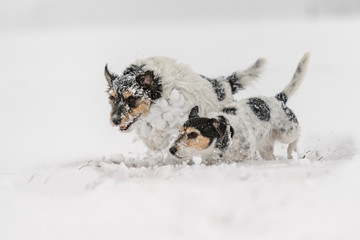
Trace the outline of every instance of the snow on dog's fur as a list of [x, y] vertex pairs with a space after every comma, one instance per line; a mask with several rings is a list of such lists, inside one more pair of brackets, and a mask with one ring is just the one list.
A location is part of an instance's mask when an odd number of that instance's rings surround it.
[[192, 109], [190, 113], [189, 118], [181, 128], [179, 136], [169, 151], [179, 158], [190, 158], [196, 156], [202, 157], [204, 162], [209, 163], [219, 160], [221, 157], [225, 161], [236, 161], [256, 158], [258, 152], [262, 158], [271, 160], [275, 159], [273, 152], [274, 141], [278, 141], [285, 144], [289, 144], [287, 152], [288, 158], [292, 158], [292, 151], [297, 152], [297, 143], [300, 136], [300, 127], [297, 119], [293, 112], [286, 105], [287, 101], [300, 85], [303, 80], [311, 54], [307, 53], [301, 60], [292, 79], [282, 92], [273, 97], [256, 97], [244, 99], [230, 104], [220, 112], [209, 113], [205, 115], [207, 117], [199, 117], [197, 106]]
[[249, 68], [243, 71], [235, 72], [227, 77], [210, 78], [197, 74], [190, 67], [180, 63], [175, 60], [164, 57], [151, 57], [153, 58], [140, 59], [125, 69], [122, 75], [117, 75], [109, 72], [107, 65], [105, 68], [105, 74], [109, 87], [108, 91], [109, 95], [110, 104], [112, 108], [110, 116], [112, 125], [119, 127], [123, 131], [127, 131], [136, 129], [137, 134], [151, 150], [163, 150], [167, 148], [176, 135], [179, 128], [186, 119], [191, 109], [195, 105], [200, 105], [200, 114], [205, 114], [213, 111], [217, 111], [229, 103], [233, 102], [232, 94], [248, 86], [252, 81], [258, 77], [262, 70], [265, 60], [260, 58]]

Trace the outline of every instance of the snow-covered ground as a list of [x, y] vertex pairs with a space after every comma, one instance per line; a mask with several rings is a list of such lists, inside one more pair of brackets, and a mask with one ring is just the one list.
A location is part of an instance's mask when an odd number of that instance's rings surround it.
[[[275, 20], [190, 24], [118, 25], [37, 29], [2, 29], [0, 40], [0, 239], [258, 239], [360, 239], [360, 164], [359, 146], [360, 134], [358, 105], [360, 101], [359, 59], [360, 19], [326, 20], [302, 20], [290, 19], [286, 21]], [[249, 161], [236, 164], [212, 166], [179, 164], [173, 165], [129, 168], [123, 164], [113, 164], [110, 160], [119, 159], [121, 154], [135, 161], [147, 151], [141, 142], [133, 142], [133, 135], [121, 133], [110, 126], [106, 91], [106, 83], [103, 73], [104, 64], [108, 63], [113, 71], [119, 72], [136, 58], [161, 55], [175, 58], [192, 66], [195, 71], [210, 76], [228, 74], [237, 69], [245, 68], [259, 57], [268, 58], [266, 72], [252, 88], [238, 94], [237, 98], [256, 95], [274, 95], [288, 83], [300, 58], [307, 50], [312, 53], [309, 69], [303, 84], [287, 105], [295, 111], [303, 130], [303, 135], [299, 143], [300, 159], [285, 160], [285, 146], [277, 145], [276, 150], [277, 161]]]

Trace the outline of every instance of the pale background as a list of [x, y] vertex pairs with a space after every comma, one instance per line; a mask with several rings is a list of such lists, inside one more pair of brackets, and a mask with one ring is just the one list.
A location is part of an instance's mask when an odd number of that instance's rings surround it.
[[[195, 1], [47, 1], [0, 1], [0, 239], [142, 239], [146, 238], [170, 239], [359, 239], [360, 190], [359, 163], [359, 106], [360, 2], [355, 0], [291, 1]], [[174, 58], [189, 65], [197, 72], [211, 77], [230, 73], [235, 70], [245, 68], [261, 56], [268, 59], [266, 71], [253, 87], [238, 94], [237, 98], [256, 95], [273, 95], [283, 88], [290, 79], [300, 58], [308, 50], [313, 54], [304, 83], [288, 104], [298, 116], [303, 132], [299, 146], [301, 155], [310, 150], [305, 159], [285, 160], [285, 146], [276, 147], [277, 161], [254, 161], [237, 164], [206, 167], [202, 165], [189, 167], [185, 165], [144, 168], [134, 168], [106, 163], [120, 154], [145, 153], [146, 149], [140, 142], [132, 143], [132, 134], [123, 134], [110, 126], [106, 90], [103, 68], [107, 62], [113, 71], [120, 72], [137, 58], [162, 55]]]

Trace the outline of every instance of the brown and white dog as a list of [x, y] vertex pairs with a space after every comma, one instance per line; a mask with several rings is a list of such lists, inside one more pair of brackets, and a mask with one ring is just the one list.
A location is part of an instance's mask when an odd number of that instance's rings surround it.
[[188, 66], [180, 63], [173, 59], [162, 57], [150, 57], [152, 58], [140, 59], [136, 61], [128, 67], [119, 75], [112, 73], [105, 66], [105, 76], [109, 87], [108, 90], [111, 109], [110, 119], [112, 124], [117, 127], [122, 131], [127, 131], [136, 130], [137, 134], [151, 150], [165, 150], [175, 137], [180, 126], [186, 119], [191, 109], [194, 105], [198, 105], [200, 114], [204, 114], [219, 110], [225, 106], [233, 102], [233, 95], [246, 87], [259, 76], [263, 68], [265, 61], [264, 59], [259, 59], [250, 67], [243, 71], [237, 71], [226, 77], [210, 78], [197, 74]]

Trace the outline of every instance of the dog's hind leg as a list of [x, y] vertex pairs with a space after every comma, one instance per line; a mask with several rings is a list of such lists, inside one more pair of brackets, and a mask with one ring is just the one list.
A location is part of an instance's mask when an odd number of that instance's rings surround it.
[[264, 160], [275, 160], [274, 149], [274, 148], [273, 144], [268, 144], [270, 145], [262, 146], [259, 150], [259, 152], [261, 156]]
[[296, 153], [298, 152], [297, 149], [298, 138], [297, 140], [293, 142], [288, 145], [287, 154], [287, 158], [289, 159], [293, 159], [292, 152], [296, 152]]
[[297, 144], [300, 137], [300, 133], [301, 131], [300, 126], [296, 123], [290, 121], [288, 124], [284, 124], [281, 128], [278, 129], [273, 131], [274, 136], [275, 140], [276, 140], [284, 144], [289, 144], [288, 146], [287, 153], [287, 157], [288, 159], [292, 159], [292, 152], [297, 152]]

